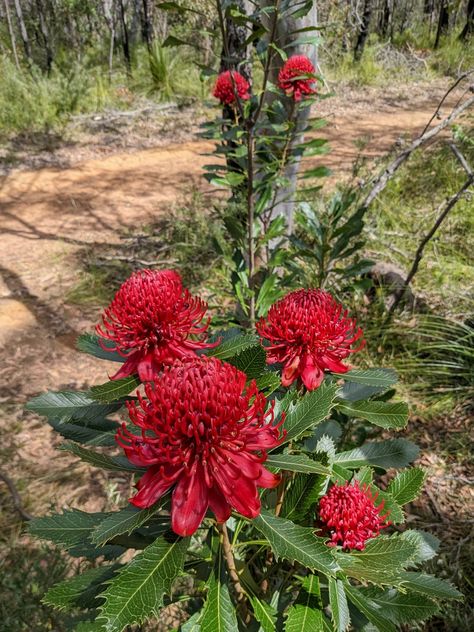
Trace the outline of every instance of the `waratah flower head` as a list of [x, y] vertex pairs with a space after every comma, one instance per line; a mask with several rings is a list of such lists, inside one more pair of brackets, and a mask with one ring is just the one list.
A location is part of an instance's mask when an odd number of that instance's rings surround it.
[[257, 487], [272, 488], [279, 483], [280, 477], [263, 468], [268, 449], [279, 445], [279, 424], [273, 426], [273, 406], [266, 412], [266, 398], [257, 390], [255, 381], [246, 387], [246, 375], [234, 367], [217, 359], [204, 357], [194, 359], [165, 368], [159, 380], [145, 385], [146, 399], [139, 394], [139, 403], [127, 402], [131, 422], [141, 430], [141, 436], [131, 433], [124, 423], [116, 436], [131, 463], [148, 468], [137, 484], [138, 492], [130, 501], [140, 508], [150, 507], [172, 487], [171, 527], [178, 534], [184, 536], [194, 533], [202, 521], [209, 507], [219, 522], [227, 521], [233, 508], [246, 517], [255, 518], [260, 512], [260, 500]]
[[278, 85], [288, 96], [292, 96], [295, 101], [300, 101], [303, 96], [316, 93], [316, 89], [313, 87], [315, 83], [314, 73], [315, 69], [312, 63], [308, 57], [304, 55], [294, 55], [287, 60], [281, 69], [278, 76]]
[[[268, 364], [283, 363], [282, 384], [288, 386], [299, 378], [308, 390], [313, 390], [319, 387], [323, 380], [325, 370], [338, 373], [345, 373], [351, 368], [341, 362], [351, 354], [361, 349], [364, 345], [361, 328], [357, 328], [355, 320], [348, 317], [342, 306], [327, 292], [317, 289], [302, 289], [291, 292], [271, 307], [266, 318], [262, 318], [256, 327], [262, 339], [269, 341], [270, 345], [266, 347]], [[353, 345], [360, 340], [358, 346]]]
[[110, 379], [119, 379], [137, 373], [142, 381], [151, 381], [163, 366], [184, 358], [196, 355], [196, 350], [214, 346], [203, 341], [209, 322], [202, 323], [208, 305], [200, 298], [192, 296], [183, 286], [180, 275], [172, 270], [139, 270], [122, 284], [109, 307], [105, 310], [102, 318], [103, 324], [96, 327], [98, 335], [113, 342], [113, 346], [103, 346], [106, 350], [119, 352], [126, 359], [120, 370]]
[[353, 484], [347, 483], [343, 485], [333, 485], [327, 494], [321, 498], [319, 506], [319, 517], [323, 527], [323, 533], [327, 533], [330, 537], [330, 546], [341, 546], [345, 549], [351, 549], [364, 550], [366, 541], [379, 535], [381, 530], [389, 525], [386, 512], [383, 516], [384, 501], [377, 507], [375, 503], [378, 493], [373, 496], [365, 484], [360, 488], [357, 480]]
[[246, 100], [250, 98], [249, 90], [250, 86], [247, 80], [237, 71], [233, 70], [234, 71], [227, 70], [218, 75], [213, 91], [213, 96], [218, 99], [224, 105], [230, 105], [236, 102], [236, 95], [242, 100]]

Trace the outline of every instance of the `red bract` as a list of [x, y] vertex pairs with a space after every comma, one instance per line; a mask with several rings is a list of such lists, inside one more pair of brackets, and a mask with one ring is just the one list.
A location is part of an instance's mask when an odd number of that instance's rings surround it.
[[280, 89], [284, 90], [288, 96], [292, 96], [295, 101], [300, 101], [304, 95], [316, 94], [316, 90], [313, 86], [315, 82], [314, 74], [316, 70], [308, 57], [304, 55], [294, 55], [287, 60], [281, 69], [278, 76], [278, 82]]
[[197, 358], [165, 369], [157, 382], [145, 384], [146, 400], [139, 393], [139, 406], [134, 402], [127, 403], [131, 420], [142, 431], [140, 436], [130, 433], [124, 423], [116, 437], [132, 464], [149, 468], [137, 484], [138, 492], [130, 501], [141, 509], [151, 506], [172, 487], [171, 522], [173, 530], [178, 534], [184, 536], [193, 534], [201, 523], [209, 506], [220, 523], [229, 519], [232, 507], [247, 518], [255, 518], [260, 512], [260, 500], [257, 487], [273, 488], [279, 483], [280, 477], [263, 468], [268, 449], [279, 445], [279, 424], [273, 426], [273, 406], [265, 413], [266, 398], [258, 391], [254, 380], [247, 388], [245, 374], [228, 364], [213, 358]]
[[339, 545], [346, 549], [352, 549], [363, 550], [367, 540], [377, 536], [383, 528], [388, 527], [387, 517], [388, 513], [382, 515], [384, 501], [377, 507], [375, 503], [378, 493], [373, 496], [365, 484], [360, 488], [356, 480], [353, 484], [347, 483], [341, 486], [333, 485], [327, 494], [321, 498], [319, 508], [319, 518], [324, 525], [323, 532], [327, 532], [331, 539], [329, 546]]
[[113, 347], [102, 347], [106, 350], [119, 352], [126, 360], [120, 369], [111, 379], [123, 378], [137, 373], [142, 381], [151, 381], [164, 365], [170, 364], [179, 359], [196, 356], [195, 350], [217, 346], [203, 342], [209, 322], [201, 323], [208, 305], [199, 298], [191, 295], [187, 289], [183, 288], [180, 275], [172, 270], [142, 270], [133, 274], [120, 288], [102, 318], [103, 324], [96, 327], [98, 335], [115, 343]]
[[355, 349], [351, 346], [362, 337], [362, 330], [357, 328], [355, 320], [347, 318], [347, 311], [326, 291], [312, 289], [302, 289], [290, 293], [271, 307], [266, 318], [262, 318], [256, 327], [262, 339], [270, 341], [270, 346], [266, 347], [268, 364], [283, 363], [282, 384], [287, 387], [299, 377], [308, 390], [313, 390], [319, 387], [323, 380], [325, 370], [340, 373], [346, 372], [351, 368], [341, 363], [344, 359], [364, 346], [363, 339]]
[[236, 95], [242, 100], [246, 100], [250, 98], [249, 90], [250, 86], [247, 80], [237, 71], [226, 70], [218, 75], [213, 91], [213, 96], [218, 99], [224, 105], [232, 105], [236, 100]]

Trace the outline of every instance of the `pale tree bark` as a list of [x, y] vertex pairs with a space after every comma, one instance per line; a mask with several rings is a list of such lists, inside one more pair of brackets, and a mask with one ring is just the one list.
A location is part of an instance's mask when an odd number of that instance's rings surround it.
[[13, 55], [14, 56], [15, 64], [18, 70], [20, 70], [20, 67], [18, 55], [16, 48], [16, 44], [15, 35], [11, 19], [9, 4], [8, 0], [4, 0], [4, 4], [6, 17], [7, 21], [8, 29], [10, 37]]
[[[311, 44], [293, 44], [303, 34], [296, 32], [303, 28], [316, 27], [318, 23], [317, 2], [315, 0], [310, 10], [305, 16], [294, 19], [290, 16], [284, 20], [278, 20], [276, 27], [276, 45], [285, 51], [289, 57], [296, 54], [303, 54], [309, 57], [316, 69], [318, 68], [317, 48]], [[287, 182], [287, 186], [279, 188], [276, 192], [272, 206], [272, 218], [282, 215], [286, 218], [288, 234], [293, 232], [295, 201], [298, 175], [300, 167], [300, 158], [287, 165], [283, 175]], [[289, 115], [295, 120], [295, 131], [291, 145], [288, 149], [290, 154], [291, 148], [303, 142], [303, 133], [309, 118], [310, 108], [299, 105], [296, 114], [294, 114], [294, 100], [285, 97], [285, 106]], [[283, 64], [283, 60], [278, 54], [274, 54], [270, 66], [269, 81], [277, 86], [279, 72]], [[275, 6], [275, 0], [260, 0], [261, 6]], [[271, 14], [267, 26], [267, 32], [272, 33]], [[269, 99], [275, 98], [274, 94], [270, 94]]]
[[14, 0], [15, 8], [20, 31], [21, 36], [22, 38], [25, 55], [29, 64], [30, 64], [32, 60], [31, 53], [31, 49], [28, 34], [24, 20], [20, 0]]

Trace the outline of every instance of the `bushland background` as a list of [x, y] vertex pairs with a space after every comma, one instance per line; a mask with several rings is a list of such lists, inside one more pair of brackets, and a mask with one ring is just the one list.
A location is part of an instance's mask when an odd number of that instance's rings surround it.
[[[213, 80], [206, 68], [218, 68], [220, 53], [209, 34], [216, 30], [214, 4], [209, 0], [183, 0], [179, 3], [161, 3], [148, 0], [0, 0], [0, 434], [0, 464], [15, 485], [17, 497], [0, 481], [0, 628], [11, 632], [65, 630], [67, 618], [40, 603], [46, 589], [81, 566], [71, 567], [57, 549], [29, 540], [14, 501], [20, 502], [25, 512], [36, 515], [68, 505], [89, 510], [114, 509], [128, 497], [129, 480], [115, 473], [101, 473], [54, 449], [57, 441], [48, 427], [23, 409], [26, 399], [46, 389], [82, 388], [105, 380], [104, 365], [74, 351], [77, 334], [91, 329], [118, 286], [134, 268], [177, 265], [189, 286], [207, 297], [211, 309], [223, 299], [228, 283], [214, 240], [222, 233], [222, 194], [206, 184], [201, 171], [213, 144], [196, 138], [199, 125], [219, 113], [210, 96]], [[474, 202], [468, 194], [459, 201], [439, 231], [429, 243], [411, 287], [414, 299], [380, 337], [388, 292], [386, 273], [374, 277], [371, 290], [354, 305], [369, 342], [365, 360], [397, 366], [413, 413], [407, 434], [422, 446], [421, 464], [429, 473], [423, 497], [410, 507], [409, 526], [429, 529], [442, 540], [438, 572], [469, 594], [473, 586], [473, 501], [472, 420], [474, 384]], [[313, 202], [322, 205], [336, 188], [348, 183], [360, 187], [423, 130], [450, 86], [465, 77], [446, 98], [433, 123], [451, 111], [474, 78], [474, 2], [470, 0], [322, 0], [317, 3], [322, 36], [318, 60], [325, 83], [317, 114], [328, 120], [321, 134], [330, 141], [331, 152], [317, 159], [333, 170]], [[474, 165], [474, 121], [471, 109], [429, 144], [413, 154], [370, 208], [363, 237], [365, 254], [402, 279], [411, 265], [418, 243], [433, 224], [441, 203], [461, 187], [467, 175], [449, 146], [454, 141], [470, 165]], [[448, 609], [422, 629], [460, 631], [473, 630], [472, 603], [449, 605]], [[173, 630], [182, 615], [171, 608], [169, 621], [161, 621], [154, 629]]]

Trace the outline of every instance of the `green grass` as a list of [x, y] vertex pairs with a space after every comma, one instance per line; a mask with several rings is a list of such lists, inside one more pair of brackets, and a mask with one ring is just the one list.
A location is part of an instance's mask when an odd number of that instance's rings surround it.
[[[466, 180], [466, 174], [446, 144], [435, 148], [416, 152], [399, 171], [369, 211], [367, 221], [370, 256], [376, 260], [389, 261], [408, 271], [412, 264], [415, 251], [421, 239], [432, 226], [439, 213], [439, 208], [447, 198], [457, 192]], [[427, 247], [412, 285], [415, 293], [422, 296], [440, 314], [446, 316], [468, 313], [474, 309], [474, 297], [472, 290], [474, 283], [474, 266], [471, 258], [474, 247], [474, 210], [472, 196], [465, 196], [452, 210]], [[474, 145], [462, 141], [458, 144], [468, 161], [474, 165]]]

